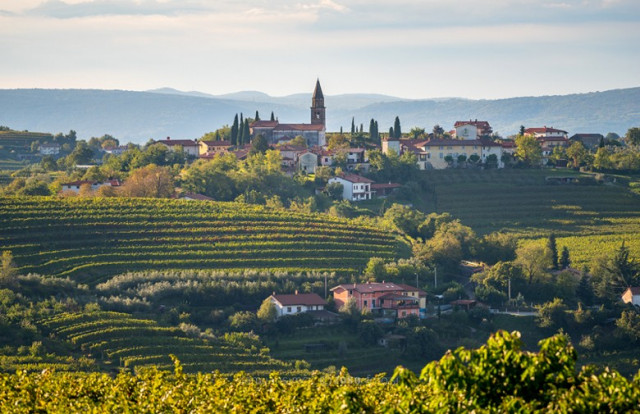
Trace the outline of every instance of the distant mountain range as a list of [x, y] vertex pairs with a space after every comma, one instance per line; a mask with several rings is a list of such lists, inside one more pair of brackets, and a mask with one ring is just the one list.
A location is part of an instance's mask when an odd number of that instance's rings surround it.
[[[248, 91], [216, 96], [198, 92], [182, 92], [168, 87], [144, 92], [112, 90], [34, 89], [0, 90], [0, 124], [19, 130], [57, 133], [75, 130], [82, 139], [110, 134], [125, 142], [145, 143], [149, 138], [160, 139], [169, 136], [177, 139], [197, 138], [226, 124], [231, 124], [237, 112], [253, 118], [257, 109], [262, 119], [267, 119], [272, 111], [281, 122], [309, 122], [311, 98], [311, 92], [280, 97], [273, 97], [260, 92]], [[476, 119], [488, 121], [496, 132], [504, 136], [515, 134], [520, 127], [551, 126], [566, 130], [570, 133], [600, 133], [615, 132], [622, 135], [631, 127], [640, 126], [640, 87], [599, 92], [556, 96], [526, 97], [492, 100], [473, 100], [458, 98], [411, 100], [384, 95], [368, 94], [352, 94], [325, 96], [328, 131], [350, 130], [352, 118], [367, 131], [371, 117], [377, 119], [381, 133], [389, 129], [398, 115], [404, 132], [416, 126], [430, 130], [437, 123], [447, 130], [452, 129], [456, 120]]]

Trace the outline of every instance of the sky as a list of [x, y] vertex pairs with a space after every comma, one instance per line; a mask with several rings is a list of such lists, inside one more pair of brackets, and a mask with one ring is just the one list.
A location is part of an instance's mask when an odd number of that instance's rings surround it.
[[27, 88], [63, 88], [145, 90], [164, 87], [215, 94], [252, 90], [276, 96], [311, 92], [318, 77], [326, 95], [354, 93], [376, 93], [414, 99], [453, 97], [480, 99], [571, 94], [640, 86], [640, 0], [212, 0], [0, 0], [0, 89]]

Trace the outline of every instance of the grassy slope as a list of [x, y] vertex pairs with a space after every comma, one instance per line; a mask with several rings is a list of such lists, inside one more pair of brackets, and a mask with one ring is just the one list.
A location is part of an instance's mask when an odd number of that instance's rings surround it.
[[610, 252], [624, 241], [630, 247], [633, 256], [640, 257], [640, 198], [622, 182], [599, 185], [545, 185], [545, 177], [555, 175], [574, 175], [573, 171], [559, 170], [491, 170], [487, 171], [463, 170], [441, 170], [424, 173], [433, 191], [427, 201], [432, 211], [449, 212], [481, 234], [499, 231], [513, 233], [525, 239], [542, 239], [553, 233], [557, 235], [559, 248], [569, 246], [574, 266], [586, 265], [594, 255]]

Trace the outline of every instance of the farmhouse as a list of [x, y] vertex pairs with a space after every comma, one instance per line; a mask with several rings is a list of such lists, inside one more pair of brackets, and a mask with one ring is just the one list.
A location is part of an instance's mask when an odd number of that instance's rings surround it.
[[194, 140], [182, 139], [184, 140], [173, 140], [169, 137], [165, 140], [160, 140], [155, 142], [165, 145], [169, 150], [174, 151], [178, 148], [182, 148], [185, 154], [195, 157], [199, 156], [199, 147], [198, 143]]
[[383, 283], [372, 282], [361, 284], [345, 284], [339, 285], [331, 289], [337, 307], [342, 308], [348, 301], [353, 300], [360, 311], [365, 309], [378, 316], [398, 318], [405, 318], [412, 315], [417, 316], [425, 312], [426, 306], [426, 293], [418, 288], [407, 285], [381, 282]]
[[276, 308], [278, 316], [279, 317], [314, 311], [323, 311], [327, 304], [325, 300], [315, 293], [299, 293], [295, 290], [295, 294], [277, 294], [274, 292], [269, 298]]
[[255, 121], [250, 124], [250, 131], [252, 138], [258, 135], [265, 137], [269, 143], [273, 144], [281, 140], [290, 140], [297, 136], [303, 136], [306, 140], [309, 146], [319, 145], [324, 146], [326, 142], [326, 109], [324, 105], [324, 96], [318, 79], [312, 97], [310, 124], [287, 124], [281, 123], [277, 120], [269, 121]]
[[232, 145], [231, 146], [231, 141], [224, 140], [213, 141], [209, 140], [198, 141], [199, 149], [199, 155], [201, 156], [207, 154], [211, 154], [224, 153], [228, 151]]
[[572, 142], [580, 142], [588, 149], [593, 150], [597, 148], [602, 140], [604, 140], [604, 136], [602, 134], [594, 133], [576, 133], [568, 139]]
[[640, 287], [628, 287], [622, 295], [621, 299], [625, 303], [631, 304], [636, 306], [640, 306]]
[[328, 184], [335, 183], [343, 184], [343, 199], [353, 201], [370, 200], [373, 193], [371, 187], [373, 181], [369, 179], [356, 174], [348, 174], [344, 173], [328, 180]]
[[475, 120], [463, 121], [456, 121], [454, 125], [454, 129], [452, 132], [452, 136], [458, 139], [476, 139], [479, 137], [487, 137], [493, 133], [492, 127], [490, 125], [487, 121], [478, 121], [476, 118]]
[[55, 143], [44, 143], [46, 144], [41, 144], [39, 148], [39, 151], [41, 155], [58, 155], [60, 152], [61, 147], [59, 144]]

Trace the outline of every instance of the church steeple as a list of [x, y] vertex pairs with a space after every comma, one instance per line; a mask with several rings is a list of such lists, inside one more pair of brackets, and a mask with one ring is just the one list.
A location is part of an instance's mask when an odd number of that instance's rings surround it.
[[326, 126], [325, 112], [324, 99], [323, 93], [318, 79], [314, 90], [312, 98], [311, 113], [311, 124], [320, 124]]

